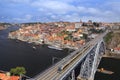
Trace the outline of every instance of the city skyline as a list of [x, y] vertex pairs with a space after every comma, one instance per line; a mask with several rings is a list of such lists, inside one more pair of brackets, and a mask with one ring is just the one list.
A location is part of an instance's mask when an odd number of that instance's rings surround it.
[[0, 16], [0, 22], [47, 22], [64, 21], [76, 22], [80, 21], [80, 18], [83, 21], [94, 20], [92, 21], [103, 22], [120, 22], [120, 17], [119, 15], [120, 11], [119, 6], [120, 8], [120, 2], [117, 0], [100, 0], [102, 1], [94, 0], [78, 0], [80, 1], [74, 0], [3, 0], [5, 1], [0, 0], [0, 11], [1, 9]]

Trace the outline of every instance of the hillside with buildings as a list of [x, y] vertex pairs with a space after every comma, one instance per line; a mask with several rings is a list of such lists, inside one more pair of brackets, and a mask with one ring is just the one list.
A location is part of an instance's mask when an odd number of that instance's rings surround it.
[[54, 46], [59, 46], [61, 48], [68, 48], [77, 49], [81, 47], [83, 45], [88, 41], [91, 39], [95, 38], [98, 34], [104, 31], [105, 31], [106, 27], [106, 25], [101, 23], [93, 22], [90, 20], [87, 22], [81, 22], [83, 21], [77, 22], [56, 22], [40, 23], [27, 23], [21, 24], [21, 28], [19, 30], [12, 32], [9, 33], [9, 38], [14, 39], [16, 39], [30, 43], [41, 44], [46, 44]]
[[11, 24], [9, 23], [0, 23], [0, 30], [3, 30], [8, 28]]

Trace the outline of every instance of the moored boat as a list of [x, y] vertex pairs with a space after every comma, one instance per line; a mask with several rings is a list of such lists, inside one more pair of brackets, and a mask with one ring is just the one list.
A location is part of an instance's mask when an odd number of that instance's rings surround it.
[[99, 69], [97, 69], [97, 71], [105, 74], [113, 74], [114, 72], [107, 70], [106, 70], [103, 68]]
[[31, 48], [36, 49], [36, 47], [34, 46]]
[[63, 49], [57, 46], [48, 46], [48, 48], [59, 50], [61, 50]]

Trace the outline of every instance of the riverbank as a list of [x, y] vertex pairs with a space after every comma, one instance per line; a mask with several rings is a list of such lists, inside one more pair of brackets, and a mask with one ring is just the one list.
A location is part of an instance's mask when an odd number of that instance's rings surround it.
[[103, 56], [103, 57], [108, 58], [120, 59], [120, 54], [118, 53], [112, 52], [114, 51], [106, 50], [104, 55]]
[[47, 41], [43, 40], [45, 41], [41, 40], [35, 40], [32, 38], [25, 39], [28, 37], [21, 37], [21, 35], [13, 36], [14, 34], [9, 33], [8, 36], [9, 39], [15, 39], [23, 42], [32, 43], [36, 45], [50, 45], [47, 47], [51, 46], [58, 47], [56, 48], [62, 49], [66, 49], [66, 48], [74, 50], [78, 49], [86, 43], [85, 42], [86, 41], [81, 41], [84, 42], [84, 43], [84, 44], [77, 43], [78, 46], [74, 46], [69, 44], [70, 45], [66, 44], [63, 44], [59, 43], [55, 42], [57, 43], [53, 42], [46, 40]]
[[0, 25], [0, 30], [4, 30], [8, 28], [1, 26]]
[[102, 56], [105, 58], [109, 58], [120, 59], [120, 54], [110, 54], [108, 55], [106, 54]]

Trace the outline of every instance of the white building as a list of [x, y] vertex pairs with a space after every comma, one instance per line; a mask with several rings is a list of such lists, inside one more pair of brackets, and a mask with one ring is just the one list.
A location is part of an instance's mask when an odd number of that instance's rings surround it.
[[75, 28], [79, 28], [83, 26], [81, 25], [84, 23], [78, 22], [80, 23], [75, 23]]

